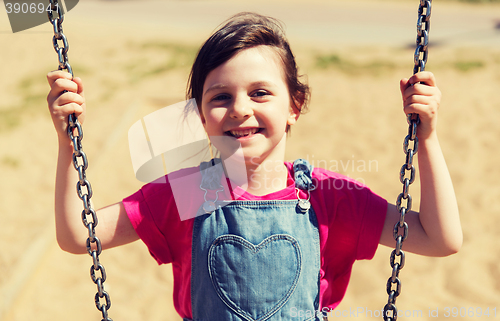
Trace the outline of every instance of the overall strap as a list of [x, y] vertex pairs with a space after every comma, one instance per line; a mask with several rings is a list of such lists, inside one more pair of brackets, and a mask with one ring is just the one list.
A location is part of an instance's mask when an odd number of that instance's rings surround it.
[[[222, 160], [219, 158], [214, 158], [207, 162], [200, 162], [200, 171], [202, 175], [202, 181], [199, 187], [205, 190], [216, 190], [221, 187], [220, 183], [223, 173]], [[220, 164], [220, 166], [216, 166]]]
[[294, 161], [293, 166], [295, 184], [296, 188], [306, 191], [310, 191], [315, 189], [312, 179], [312, 175], [313, 167], [307, 160], [303, 159], [298, 159]]
[[[224, 191], [224, 187], [220, 184], [224, 170], [222, 166], [222, 160], [219, 158], [214, 158], [207, 162], [201, 162], [200, 166], [200, 170], [202, 178], [201, 180], [200, 187], [205, 192], [204, 197], [204, 202], [201, 207], [204, 213], [210, 213], [217, 209], [218, 193]], [[207, 195], [209, 190], [215, 190], [215, 199], [207, 199]]]
[[[313, 166], [306, 160], [302, 159], [298, 159], [294, 162], [293, 166], [295, 183], [295, 187], [297, 191], [297, 197], [298, 201], [297, 206], [301, 213], [305, 213], [309, 210], [311, 206], [310, 201], [310, 192], [317, 188], [313, 183], [312, 176]], [[307, 199], [301, 199], [299, 194], [299, 190], [302, 190], [307, 193]]]

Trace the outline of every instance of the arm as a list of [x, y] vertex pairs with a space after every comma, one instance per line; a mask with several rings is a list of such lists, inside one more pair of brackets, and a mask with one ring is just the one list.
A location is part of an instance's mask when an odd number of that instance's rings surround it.
[[[441, 94], [437, 87], [433, 74], [428, 72], [421, 72], [408, 79], [402, 79], [400, 85], [404, 103], [404, 113], [418, 113], [420, 117], [420, 123], [417, 130], [417, 135], [419, 139], [418, 154], [418, 161], [421, 189], [421, 201], [419, 213], [412, 211], [406, 215], [406, 221], [409, 226], [409, 237], [403, 244], [404, 249], [414, 253], [430, 256], [445, 256], [456, 253], [461, 247], [463, 238], [457, 203], [452, 183], [445, 160], [440, 147], [436, 131], [437, 117]], [[389, 204], [380, 243], [387, 246], [394, 247], [393, 229], [394, 225], [399, 219], [400, 214], [395, 205]]]
[[[55, 213], [57, 242], [62, 249], [71, 253], [80, 254], [87, 253], [86, 246], [86, 240], [88, 236], [88, 231], [83, 225], [81, 218], [83, 207], [82, 202], [76, 193], [75, 185], [78, 180], [78, 175], [74, 168], [72, 159], [73, 149], [72, 143], [66, 133], [68, 115], [75, 113], [81, 123], [85, 117], [85, 102], [82, 81], [78, 78], [72, 79], [70, 74], [62, 71], [48, 73], [47, 78], [51, 89], [47, 98], [49, 109], [58, 137], [59, 148], [56, 175], [55, 198]], [[99, 219], [95, 232], [101, 241], [103, 249], [129, 243], [138, 238], [127, 216], [122, 203], [121, 202], [97, 211], [97, 215]]]

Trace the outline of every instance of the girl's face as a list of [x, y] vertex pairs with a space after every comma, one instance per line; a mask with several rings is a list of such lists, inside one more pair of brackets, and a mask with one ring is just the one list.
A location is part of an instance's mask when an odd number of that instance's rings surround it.
[[242, 51], [209, 73], [204, 83], [201, 109], [202, 115], [202, 121], [209, 137], [223, 136], [222, 141], [238, 141], [241, 146], [246, 162], [251, 162], [255, 165], [267, 159], [275, 159], [284, 158], [284, 146], [286, 138], [286, 126], [295, 124], [300, 112], [292, 107], [289, 92], [284, 79], [284, 73], [281, 60], [276, 52], [271, 48], [264, 46], [257, 46]]

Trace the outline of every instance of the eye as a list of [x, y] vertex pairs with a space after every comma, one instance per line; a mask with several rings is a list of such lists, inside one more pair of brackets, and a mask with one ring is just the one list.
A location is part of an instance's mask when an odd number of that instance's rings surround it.
[[258, 90], [253, 93], [252, 92], [252, 97], [258, 97], [256, 98], [263, 97], [270, 95], [270, 93], [268, 91], [264, 90]]
[[220, 95], [216, 95], [213, 99], [212, 97], [212, 101], [222, 101], [226, 100], [231, 99], [231, 96], [227, 94], [218, 94]]

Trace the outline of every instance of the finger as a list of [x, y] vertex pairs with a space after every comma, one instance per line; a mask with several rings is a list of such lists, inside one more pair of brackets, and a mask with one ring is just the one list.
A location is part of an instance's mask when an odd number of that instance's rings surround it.
[[71, 114], [76, 113], [74, 114], [80, 115], [84, 111], [82, 105], [73, 102], [62, 105], [60, 105], [60, 107], [58, 111], [61, 114], [66, 117]]
[[60, 78], [53, 82], [51, 90], [49, 91], [49, 95], [54, 96], [59, 96], [65, 92], [71, 92], [76, 93], [78, 90], [78, 85], [74, 82], [70, 80]]
[[406, 105], [404, 108], [404, 112], [406, 115], [413, 114], [417, 114], [422, 117], [426, 115], [425, 109], [426, 105], [425, 104], [413, 103], [412, 104]]
[[429, 105], [425, 104], [414, 103], [405, 107], [404, 110], [405, 114], [416, 114], [420, 115], [421, 123], [427, 123], [433, 119], [435, 119], [437, 115], [437, 108], [429, 108]]
[[409, 81], [413, 86], [413, 84], [422, 83], [428, 86], [436, 87], [436, 80], [434, 75], [432, 72], [424, 71], [425, 72], [421, 72], [417, 73], [411, 77], [410, 77]]
[[433, 87], [418, 83], [408, 87], [403, 94], [403, 100], [405, 100], [412, 96], [417, 96], [421, 95], [424, 96], [428, 96], [439, 95], [439, 90], [438, 92], [437, 87]]
[[415, 105], [429, 106], [429, 105], [433, 104], [434, 101], [433, 101], [432, 97], [428, 96], [409, 96], [404, 102], [404, 108], [407, 108], [408, 106]]
[[69, 115], [74, 114], [78, 117], [79, 116], [84, 112], [84, 106], [73, 102], [62, 105], [58, 105], [58, 107], [53, 110], [53, 113], [56, 117], [65, 121]]
[[54, 82], [52, 89], [47, 96], [47, 101], [49, 105], [49, 108], [55, 108], [58, 106], [73, 102], [82, 105], [85, 101], [82, 95], [74, 92], [78, 90], [78, 85], [71, 80], [63, 79], [59, 79]]
[[80, 87], [75, 82], [69, 79], [63, 78], [57, 78], [52, 84], [51, 89], [47, 97], [47, 101], [50, 103], [52, 102], [65, 92], [71, 92], [75, 93], [78, 91], [78, 87]]
[[83, 93], [83, 83], [81, 79], [82, 78], [76, 77], [74, 78], [73, 79], [73, 80], [77, 85], [78, 86], [77, 93], [83, 96], [84, 96]]
[[52, 87], [53, 83], [58, 79], [61, 78], [70, 80], [73, 78], [70, 73], [60, 70], [54, 70], [56, 71], [52, 71], [47, 74], [47, 79], [50, 87]]
[[67, 105], [65, 104], [75, 103], [79, 105], [83, 105], [84, 101], [84, 98], [79, 94], [71, 92], [66, 92], [59, 96], [56, 101], [58, 106]]
[[437, 113], [439, 108], [439, 104], [436, 100], [431, 97], [427, 96], [417, 96], [411, 98], [404, 102], [404, 110], [405, 114], [416, 113], [426, 118], [424, 119], [430, 119], [434, 117]]
[[400, 89], [401, 93], [403, 96], [404, 98], [405, 92], [410, 85], [409, 80], [406, 78], [404, 78], [400, 80]]

